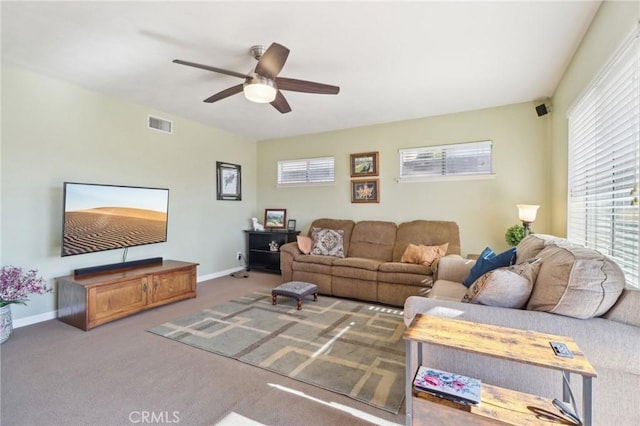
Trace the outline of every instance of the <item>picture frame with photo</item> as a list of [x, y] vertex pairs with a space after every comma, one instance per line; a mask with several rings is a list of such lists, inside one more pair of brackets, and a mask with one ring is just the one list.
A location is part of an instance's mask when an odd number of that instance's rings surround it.
[[379, 179], [373, 179], [369, 180], [351, 180], [351, 203], [379, 203], [380, 199]]
[[350, 177], [360, 177], [379, 176], [379, 152], [370, 152], [351, 154], [350, 157]]
[[266, 230], [266, 228], [273, 229], [284, 229], [287, 223], [286, 220], [286, 209], [265, 209], [264, 226]]
[[241, 167], [240, 165], [216, 161], [217, 191], [217, 200], [224, 200], [241, 201]]

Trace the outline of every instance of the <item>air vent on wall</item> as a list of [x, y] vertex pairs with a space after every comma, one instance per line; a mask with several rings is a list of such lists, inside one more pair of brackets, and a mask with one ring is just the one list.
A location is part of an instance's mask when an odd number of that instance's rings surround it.
[[148, 116], [148, 128], [160, 131], [167, 133], [172, 133], [172, 122], [158, 117]]

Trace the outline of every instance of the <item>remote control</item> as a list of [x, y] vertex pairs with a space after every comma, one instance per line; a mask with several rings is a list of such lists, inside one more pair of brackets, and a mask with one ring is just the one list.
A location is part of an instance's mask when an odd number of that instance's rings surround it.
[[557, 356], [569, 358], [573, 358], [573, 354], [572, 353], [567, 347], [564, 343], [558, 342], [553, 342], [553, 341], [549, 343]]

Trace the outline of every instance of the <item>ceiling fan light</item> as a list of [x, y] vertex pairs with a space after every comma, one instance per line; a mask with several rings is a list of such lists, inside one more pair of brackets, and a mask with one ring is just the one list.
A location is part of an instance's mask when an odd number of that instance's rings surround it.
[[275, 85], [272, 80], [256, 75], [250, 82], [246, 82], [243, 87], [243, 91], [246, 98], [251, 101], [257, 103], [269, 103], [275, 100], [277, 92]]

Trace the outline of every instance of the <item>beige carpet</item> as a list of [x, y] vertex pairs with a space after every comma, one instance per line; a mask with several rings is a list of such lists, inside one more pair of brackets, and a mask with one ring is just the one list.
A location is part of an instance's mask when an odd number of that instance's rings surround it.
[[214, 425], [232, 413], [268, 426], [337, 425], [405, 424], [404, 412], [393, 414], [336, 393], [253, 366], [159, 337], [146, 330], [175, 318], [217, 305], [254, 291], [267, 291], [280, 284], [281, 276], [251, 271], [247, 279], [238, 279], [227, 276], [198, 284], [198, 297], [157, 308], [101, 326], [86, 332], [56, 320], [47, 321], [14, 330], [10, 338], [0, 346], [1, 409], [0, 424], [16, 426], [61, 425], [92, 425], [96, 426], [140, 424], [141, 415], [172, 416], [176, 411], [180, 421], [177, 425]]
[[397, 414], [404, 398], [405, 370], [404, 342], [402, 338], [404, 327], [401, 310], [360, 302], [322, 296], [315, 303], [310, 296], [304, 303], [302, 310], [296, 310], [295, 299], [279, 297], [279, 303], [273, 307], [270, 292], [254, 292], [232, 301], [187, 315], [153, 328], [149, 331], [182, 343], [222, 355], [339, 393]]

